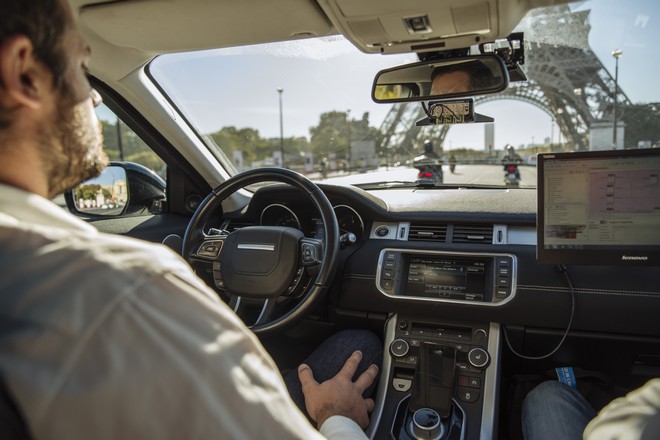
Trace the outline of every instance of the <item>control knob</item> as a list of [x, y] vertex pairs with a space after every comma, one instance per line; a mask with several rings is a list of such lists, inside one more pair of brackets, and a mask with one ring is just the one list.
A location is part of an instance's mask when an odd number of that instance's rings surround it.
[[394, 358], [400, 358], [404, 356], [408, 353], [409, 349], [409, 344], [403, 339], [400, 338], [393, 341], [390, 346], [390, 352]]
[[431, 408], [423, 408], [416, 410], [412, 417], [412, 421], [411, 425], [414, 438], [421, 440], [437, 440], [443, 437], [444, 426], [441, 422], [439, 414]]
[[476, 368], [482, 369], [487, 367], [490, 361], [490, 358], [488, 352], [482, 348], [476, 347], [469, 351], [468, 356], [468, 360], [471, 365]]

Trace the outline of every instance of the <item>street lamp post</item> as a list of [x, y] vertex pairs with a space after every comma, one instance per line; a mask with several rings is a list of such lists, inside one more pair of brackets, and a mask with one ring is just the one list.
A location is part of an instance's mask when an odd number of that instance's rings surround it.
[[613, 145], [616, 150], [617, 144], [617, 112], [618, 90], [618, 72], [619, 58], [621, 57], [622, 53], [621, 49], [617, 49], [612, 52], [612, 55], [615, 59], [615, 83], [614, 92], [613, 115]]
[[280, 160], [281, 162], [281, 166], [284, 167], [284, 149], [283, 126], [283, 115], [282, 98], [282, 94], [284, 89], [280, 87], [276, 89], [279, 95], [279, 112], [280, 134], [280, 152], [281, 156]]

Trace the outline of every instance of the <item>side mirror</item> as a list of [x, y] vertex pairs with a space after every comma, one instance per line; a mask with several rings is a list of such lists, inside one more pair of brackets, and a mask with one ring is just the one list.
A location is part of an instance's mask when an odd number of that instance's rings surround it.
[[139, 164], [127, 162], [113, 162], [103, 171], [100, 176], [84, 182], [65, 194], [65, 198], [68, 209], [77, 216], [88, 218], [144, 215], [160, 213], [166, 210], [166, 183], [162, 178], [149, 169]]
[[381, 71], [375, 77], [372, 92], [372, 98], [375, 102], [382, 103], [413, 101], [423, 101], [454, 98], [496, 93], [506, 89], [509, 83], [509, 78], [506, 66], [498, 55], [487, 55], [467, 56], [458, 58], [426, 61], [399, 66]]

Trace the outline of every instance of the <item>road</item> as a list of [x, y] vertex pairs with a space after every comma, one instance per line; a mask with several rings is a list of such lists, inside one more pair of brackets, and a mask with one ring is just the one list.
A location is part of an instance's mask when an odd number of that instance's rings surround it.
[[[494, 185], [504, 185], [502, 165], [457, 165], [454, 174], [450, 173], [448, 165], [443, 165], [444, 183], [451, 184]], [[331, 175], [326, 179], [312, 179], [318, 182], [336, 184], [349, 184], [385, 181], [416, 181], [417, 170], [410, 167], [380, 167], [379, 169], [362, 173], [341, 174]], [[536, 167], [526, 166], [519, 167], [521, 175], [521, 187], [535, 187], [537, 179]]]

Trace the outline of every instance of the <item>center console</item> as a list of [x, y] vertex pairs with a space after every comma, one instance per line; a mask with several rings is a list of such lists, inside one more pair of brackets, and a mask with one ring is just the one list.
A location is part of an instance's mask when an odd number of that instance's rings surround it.
[[384, 363], [378, 393], [381, 397], [374, 413], [378, 420], [372, 420], [371, 438], [405, 440], [423, 439], [446, 440], [492, 438], [495, 431], [495, 412], [498, 381], [497, 374], [499, 367], [499, 325], [468, 322], [444, 322], [393, 314], [386, 324], [386, 337], [387, 351], [384, 355]]
[[[380, 378], [376, 406], [368, 433], [372, 439], [414, 440], [418, 439], [439, 440], [469, 440], [495, 438], [500, 354], [500, 324], [440, 319], [400, 314], [390, 316], [386, 323], [383, 367]], [[376, 286], [383, 295], [396, 299], [424, 303], [453, 303], [468, 304], [472, 307], [498, 307], [513, 299], [516, 293], [517, 275], [517, 260], [515, 255], [504, 253], [437, 251], [416, 249], [386, 248], [380, 252], [376, 276]]]

